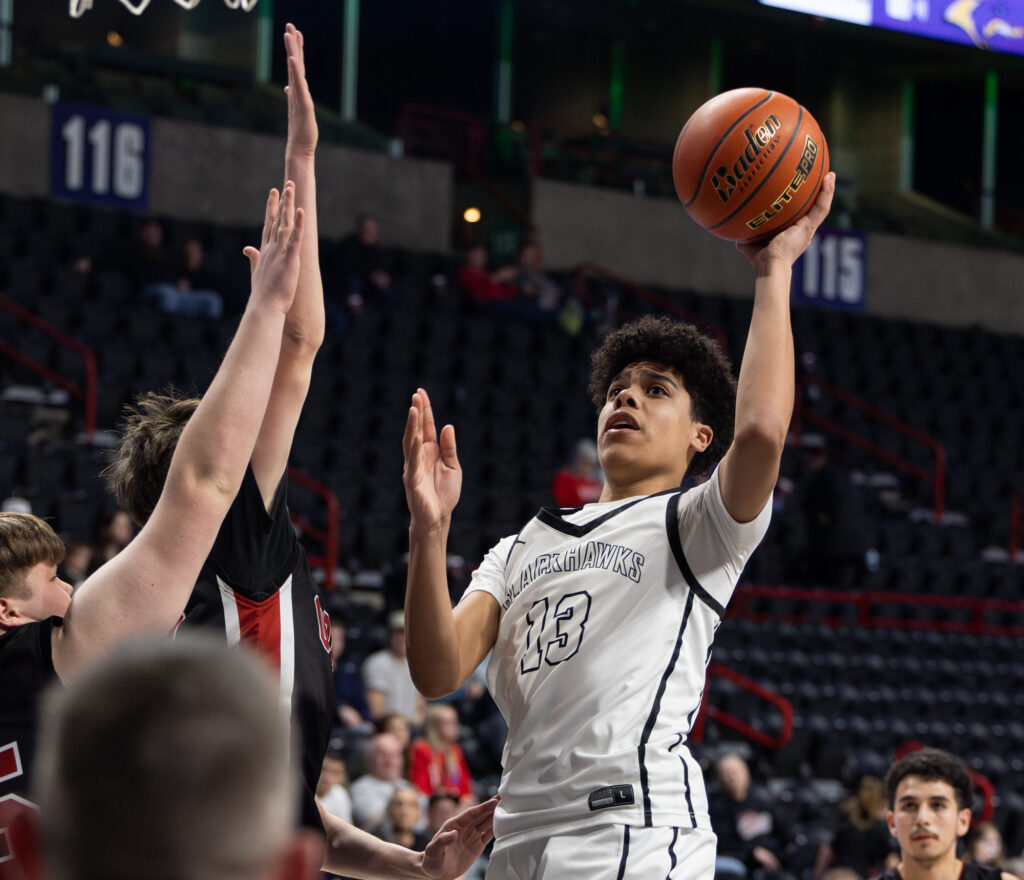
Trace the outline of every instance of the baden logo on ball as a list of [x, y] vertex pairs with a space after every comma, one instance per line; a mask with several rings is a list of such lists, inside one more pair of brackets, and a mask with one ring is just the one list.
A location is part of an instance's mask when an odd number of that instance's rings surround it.
[[811, 208], [829, 169], [828, 148], [818, 123], [804, 107], [782, 93], [756, 88], [742, 88], [720, 94], [697, 109], [680, 132], [673, 156], [673, 175], [676, 192], [688, 213], [702, 228], [725, 240], [753, 243], [767, 239], [798, 220]]

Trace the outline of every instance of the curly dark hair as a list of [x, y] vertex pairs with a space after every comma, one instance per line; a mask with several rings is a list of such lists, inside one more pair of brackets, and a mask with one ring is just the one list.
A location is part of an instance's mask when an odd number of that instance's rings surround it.
[[137, 525], [144, 525], [152, 514], [163, 488], [173, 455], [183, 430], [199, 403], [199, 398], [185, 397], [172, 387], [168, 387], [164, 393], [150, 392], [137, 397], [133, 405], [125, 406], [121, 440], [103, 474], [108, 488]]
[[958, 809], [971, 808], [973, 803], [973, 792], [971, 778], [965, 765], [959, 758], [943, 750], [932, 748], [923, 748], [909, 753], [890, 767], [885, 778], [886, 799], [890, 810], [894, 809], [896, 792], [901, 781], [910, 776], [915, 776], [927, 781], [939, 780], [948, 784], [953, 788]]
[[710, 472], [726, 452], [733, 439], [736, 390], [736, 383], [730, 362], [715, 341], [701, 334], [693, 325], [662, 316], [646, 315], [610, 333], [592, 356], [589, 392], [596, 409], [600, 411], [604, 404], [610, 382], [629, 364], [646, 361], [675, 369], [682, 377], [691, 399], [691, 418], [711, 427], [714, 437], [707, 449], [694, 456], [687, 472], [698, 476]]

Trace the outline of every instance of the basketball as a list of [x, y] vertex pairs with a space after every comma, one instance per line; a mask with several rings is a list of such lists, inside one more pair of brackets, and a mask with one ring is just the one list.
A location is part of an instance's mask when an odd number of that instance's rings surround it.
[[687, 212], [700, 226], [721, 239], [750, 243], [766, 240], [801, 218], [814, 203], [829, 167], [827, 143], [814, 117], [796, 101], [781, 93], [758, 88], [741, 88], [722, 93], [699, 107], [686, 122], [676, 142], [672, 163], [675, 189]]

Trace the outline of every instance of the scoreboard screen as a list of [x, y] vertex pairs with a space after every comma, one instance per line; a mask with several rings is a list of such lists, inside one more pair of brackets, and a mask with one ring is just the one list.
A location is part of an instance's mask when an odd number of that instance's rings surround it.
[[1009, 54], [1024, 55], [1024, 0], [760, 0], [761, 4], [869, 26], [873, 26]]

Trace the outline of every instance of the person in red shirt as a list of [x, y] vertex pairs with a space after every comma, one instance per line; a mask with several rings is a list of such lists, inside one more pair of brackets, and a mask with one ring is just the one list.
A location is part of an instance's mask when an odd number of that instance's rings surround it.
[[518, 297], [518, 291], [513, 281], [516, 271], [515, 267], [507, 266], [493, 272], [487, 268], [488, 256], [486, 248], [478, 244], [469, 248], [466, 254], [466, 264], [458, 270], [457, 279], [460, 286], [469, 298], [474, 302], [481, 305], [504, 301], [515, 301]]
[[438, 792], [450, 793], [458, 797], [461, 806], [477, 802], [473, 784], [463, 752], [458, 743], [459, 721], [455, 708], [449, 704], [435, 703], [427, 706], [424, 725], [424, 735], [413, 742], [410, 748], [409, 780], [428, 797]]
[[554, 477], [551, 488], [551, 493], [559, 507], [576, 508], [599, 499], [603, 486], [603, 477], [598, 461], [596, 444], [592, 440], [583, 439], [576, 445], [572, 462], [559, 470]]

